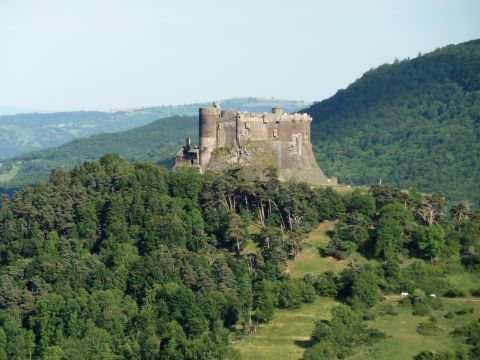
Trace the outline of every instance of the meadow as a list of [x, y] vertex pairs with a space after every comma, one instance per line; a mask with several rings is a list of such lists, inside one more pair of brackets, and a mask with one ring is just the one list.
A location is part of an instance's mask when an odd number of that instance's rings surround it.
[[[436, 317], [441, 331], [438, 335], [430, 336], [426, 336], [422, 335], [417, 332], [417, 326], [422, 323], [428, 320], [429, 316], [418, 316], [412, 315], [411, 309], [403, 307], [397, 305], [396, 301], [391, 302], [398, 315], [376, 316], [375, 320], [366, 322], [369, 326], [383, 331], [387, 334], [388, 338], [380, 341], [372, 346], [363, 348], [356, 354], [350, 357], [351, 360], [384, 359], [395, 360], [410, 359], [415, 355], [422, 351], [429, 350], [429, 351], [468, 350], [464, 342], [464, 338], [449, 336], [449, 332], [458, 326], [465, 325], [472, 322], [478, 316], [480, 309], [480, 300], [475, 298], [465, 298], [461, 299], [444, 299], [444, 310], [432, 310], [431, 315]], [[458, 310], [474, 307], [474, 313], [469, 313], [462, 315], [455, 314]], [[450, 312], [454, 314], [453, 318], [446, 318], [444, 315]]]
[[240, 354], [242, 360], [279, 360], [300, 359], [308, 342], [316, 320], [330, 318], [330, 309], [337, 303], [329, 298], [324, 298], [318, 297], [313, 303], [304, 305], [297, 309], [282, 309], [276, 310], [274, 317], [269, 323], [262, 326], [254, 335], [246, 336], [235, 343], [234, 347]]

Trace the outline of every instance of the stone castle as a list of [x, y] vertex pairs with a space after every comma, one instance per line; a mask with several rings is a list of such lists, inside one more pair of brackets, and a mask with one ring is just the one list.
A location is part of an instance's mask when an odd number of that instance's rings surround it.
[[282, 108], [273, 108], [271, 113], [255, 113], [230, 110], [221, 110], [219, 102], [215, 102], [212, 108], [199, 108], [199, 135], [200, 143], [198, 148], [192, 148], [189, 138], [183, 149], [179, 151], [175, 159], [175, 167], [184, 166], [190, 166], [197, 167], [202, 173], [208, 170], [220, 171], [242, 167], [248, 178], [263, 178], [265, 169], [274, 165], [278, 170], [279, 179], [285, 181], [291, 179], [308, 182], [313, 185], [324, 185], [334, 182], [334, 179], [327, 179], [316, 163], [312, 150], [310, 139], [310, 126], [312, 119], [308, 114], [290, 114], [284, 113]]

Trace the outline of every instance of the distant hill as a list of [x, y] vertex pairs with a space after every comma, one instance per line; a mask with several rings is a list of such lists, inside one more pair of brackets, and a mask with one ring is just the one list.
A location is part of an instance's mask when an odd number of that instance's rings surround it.
[[398, 61], [389, 65], [383, 65], [366, 73], [359, 79], [327, 100], [317, 103], [305, 110], [313, 116], [312, 135], [316, 155], [320, 165], [327, 175], [336, 175], [342, 183], [368, 184], [382, 182], [404, 188], [414, 187], [427, 192], [443, 190], [451, 201], [469, 199], [475, 207], [480, 205], [480, 39], [457, 45], [451, 45], [411, 60]]
[[0, 163], [0, 193], [6, 192], [10, 189], [25, 185], [30, 185], [40, 180], [46, 181], [51, 170], [55, 168], [69, 169], [85, 161], [95, 160], [107, 153], [116, 153], [128, 160], [150, 160], [167, 166], [171, 165], [171, 159], [184, 143], [186, 137], [192, 138], [194, 142], [198, 143], [198, 117], [178, 116], [160, 119], [149, 124], [130, 130], [113, 133], [104, 133], [85, 138], [76, 139], [58, 147], [26, 153]]
[[[25, 152], [57, 146], [76, 138], [84, 137], [105, 132], [113, 132], [131, 129], [151, 122], [158, 119], [173, 116], [192, 116], [198, 114], [198, 107], [207, 105], [211, 106], [210, 102], [173, 106], [162, 106], [103, 112], [97, 111], [83, 111], [48, 113], [32, 113], [0, 116], [0, 159], [12, 157]], [[237, 98], [222, 100], [222, 107], [242, 110], [257, 111], [270, 111], [272, 107], [282, 105], [288, 112], [293, 112], [310, 105], [310, 103], [299, 101], [258, 98], [251, 97], [249, 98]]]

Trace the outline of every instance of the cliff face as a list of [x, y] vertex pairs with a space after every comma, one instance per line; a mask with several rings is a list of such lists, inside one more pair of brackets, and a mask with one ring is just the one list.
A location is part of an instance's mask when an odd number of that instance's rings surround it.
[[324, 185], [330, 183], [318, 166], [315, 161], [310, 144], [305, 143], [300, 146], [301, 154], [296, 151], [297, 149], [291, 142], [281, 141], [276, 142], [266, 141], [253, 141], [236, 148], [220, 148], [215, 150], [212, 155], [209, 163], [205, 170], [220, 172], [228, 169], [243, 168], [246, 177], [252, 179], [256, 178], [265, 179], [264, 170], [269, 167], [276, 167], [278, 170], [279, 180], [286, 181], [293, 179], [306, 182], [313, 185]]

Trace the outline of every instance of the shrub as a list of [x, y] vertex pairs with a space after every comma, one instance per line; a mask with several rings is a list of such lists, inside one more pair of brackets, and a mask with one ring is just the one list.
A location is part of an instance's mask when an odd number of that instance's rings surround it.
[[332, 272], [328, 271], [318, 276], [318, 277], [314, 284], [317, 294], [321, 296], [332, 297], [337, 296], [338, 292], [336, 283], [337, 279], [336, 275]]
[[398, 300], [398, 304], [400, 307], [404, 307], [408, 308], [412, 307], [412, 304], [409, 298], [405, 297]]
[[476, 296], [479, 297], [480, 295], [480, 288], [476, 288], [478, 289], [472, 289], [470, 292], [472, 296]]
[[311, 303], [315, 300], [316, 294], [314, 287], [310, 284], [302, 281], [300, 284], [300, 289], [303, 303]]
[[429, 315], [430, 313], [430, 307], [427, 303], [421, 302], [417, 302], [413, 304], [413, 309], [412, 313], [413, 315], [422, 316]]
[[303, 356], [303, 360], [325, 360], [336, 359], [336, 353], [334, 347], [332, 343], [326, 342], [319, 342], [308, 348], [306, 350]]
[[359, 335], [359, 339], [358, 340], [359, 344], [370, 346], [374, 344], [376, 342], [384, 339], [388, 337], [387, 336], [386, 333], [382, 331], [377, 329], [367, 328], [363, 328]]
[[473, 314], [475, 310], [474, 309], [473, 307], [468, 307], [470, 308], [463, 308], [455, 312], [456, 315], [460, 315]]
[[429, 321], [422, 323], [420, 323], [417, 327], [417, 332], [425, 336], [433, 336], [437, 335], [443, 331], [439, 328], [439, 327], [436, 322], [433, 322], [429, 320]]
[[435, 298], [430, 301], [430, 306], [431, 304], [432, 309], [437, 310], [442, 310], [444, 309], [444, 305], [442, 300], [438, 298]]
[[430, 351], [423, 351], [413, 357], [413, 360], [451, 360], [464, 359], [464, 357], [460, 357], [456, 354], [451, 352], [442, 352], [434, 353]]
[[467, 295], [468, 294], [464, 291], [460, 289], [456, 288], [449, 288], [444, 294], [444, 296], [453, 298], [458, 297], [466, 297]]
[[315, 323], [315, 326], [311, 336], [311, 341], [315, 343], [322, 341], [325, 342], [333, 342], [334, 340], [334, 335], [328, 321], [320, 320]]
[[445, 318], [450, 319], [454, 318], [454, 316], [455, 316], [453, 312], [447, 312], [444, 316]]
[[367, 311], [363, 313], [362, 319], [365, 321], [371, 321], [375, 320], [375, 314], [371, 311]]
[[381, 316], [390, 315], [394, 316], [398, 314], [397, 313], [394, 308], [392, 304], [383, 304], [379, 307], [378, 314]]

